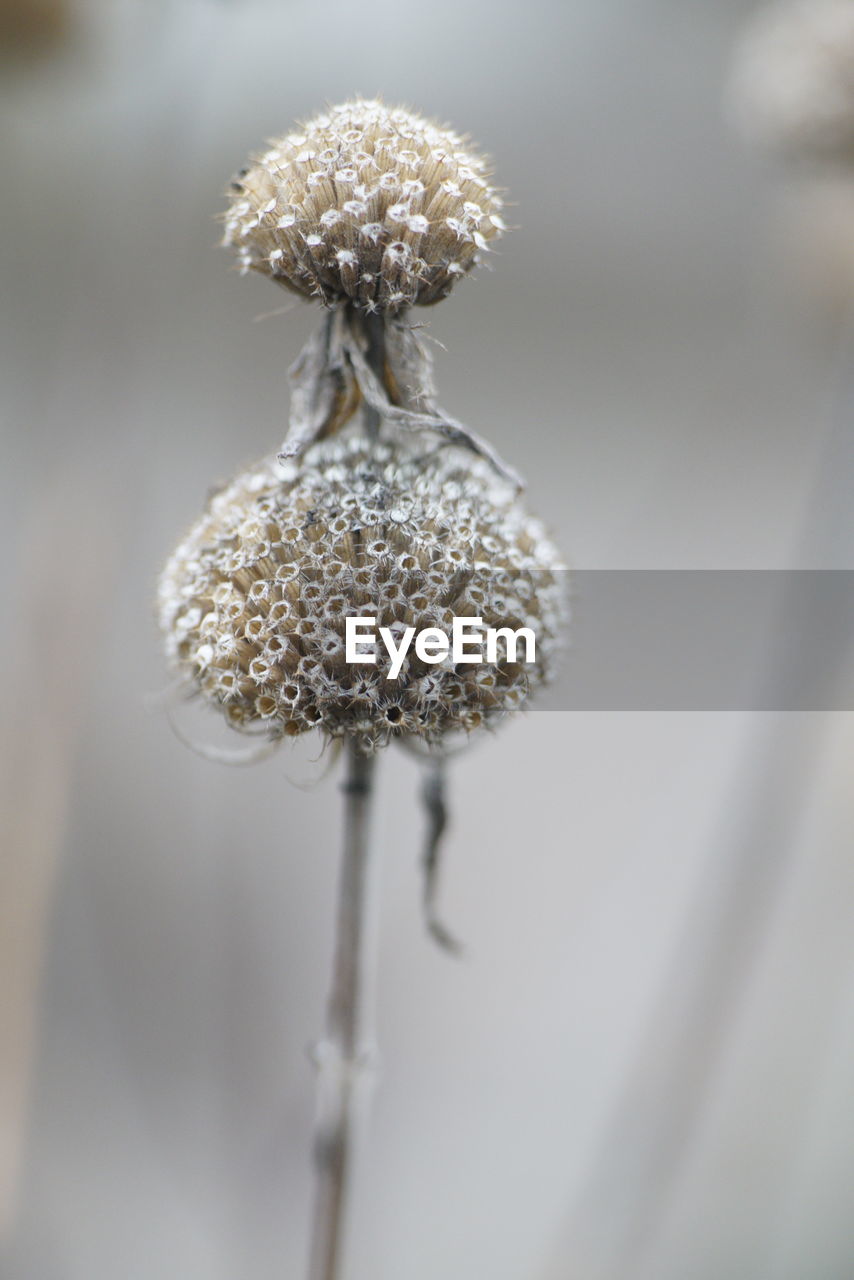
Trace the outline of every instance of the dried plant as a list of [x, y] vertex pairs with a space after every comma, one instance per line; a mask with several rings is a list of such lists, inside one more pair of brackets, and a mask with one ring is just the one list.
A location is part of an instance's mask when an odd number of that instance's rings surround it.
[[499, 192], [490, 184], [487, 164], [461, 136], [401, 108], [389, 108], [379, 101], [356, 100], [335, 107], [276, 141], [234, 179], [231, 206], [226, 217], [225, 243], [234, 244], [244, 270], [258, 270], [294, 291], [330, 304], [344, 300], [388, 316], [412, 305], [429, 305], [446, 296], [457, 279], [468, 272], [504, 228]]
[[809, 165], [850, 167], [854, 162], [854, 3], [850, 0], [780, 0], [761, 10], [750, 23], [736, 52], [730, 86], [730, 107], [738, 125], [747, 138], [790, 159]]
[[397, 427], [432, 431], [483, 456], [521, 488], [518, 475], [499, 459], [489, 444], [436, 406], [430, 357], [405, 315], [410, 306], [435, 304], [474, 266], [504, 228], [498, 191], [489, 184], [487, 163], [458, 135], [402, 109], [392, 109], [377, 101], [357, 100], [331, 109], [277, 142], [235, 178], [223, 242], [236, 248], [243, 271], [258, 270], [286, 288], [324, 303], [330, 314], [292, 369], [293, 389], [290, 430], [282, 451], [287, 458], [341, 429], [362, 404]]
[[[561, 558], [541, 523], [528, 514], [517, 493], [522, 483], [486, 443], [436, 407], [429, 359], [409, 320], [409, 308], [442, 298], [504, 227], [485, 163], [453, 132], [377, 102], [359, 100], [331, 109], [270, 147], [234, 180], [225, 240], [237, 248], [242, 265], [321, 302], [327, 315], [294, 367], [290, 431], [281, 452], [258, 463], [219, 491], [172, 556], [161, 578], [158, 607], [168, 655], [191, 691], [220, 710], [230, 725], [273, 743], [314, 730], [348, 750], [345, 831], [333, 980], [325, 1039], [319, 1047], [318, 1180], [310, 1280], [336, 1280], [340, 1272], [355, 1093], [372, 1042], [363, 1020], [368, 899], [371, 885], [370, 806], [376, 750], [395, 739], [427, 758], [424, 908], [429, 931], [445, 946], [455, 945], [435, 912], [439, 841], [446, 823], [444, 764], [451, 742], [498, 723], [550, 677], [561, 647], [567, 608]], [[416, 632], [440, 634], [467, 617], [498, 638], [483, 663], [401, 646]], [[368, 616], [397, 653], [393, 664], [377, 649], [364, 665], [347, 654], [348, 621]], [[510, 636], [523, 630], [536, 638], [536, 654], [521, 661]]]
[[785, 197], [778, 216], [786, 274], [799, 302], [808, 301], [819, 339], [840, 348], [843, 361], [849, 366], [854, 326], [854, 215], [854, 0], [779, 0], [754, 16], [736, 46], [728, 90], [728, 109], [745, 141], [772, 155], [787, 175]]
[[[265, 729], [273, 738], [318, 729], [332, 738], [354, 737], [365, 754], [397, 737], [409, 735], [438, 748], [447, 734], [495, 724], [549, 676], [560, 641], [563, 617], [562, 561], [539, 521], [528, 516], [511, 489], [480, 463], [461, 465], [459, 456], [435, 452], [426, 456], [408, 444], [374, 442], [359, 436], [316, 446], [297, 464], [268, 459], [238, 477], [212, 499], [208, 510], [175, 552], [160, 582], [161, 623], [171, 659], [209, 701], [221, 708], [231, 726], [242, 729]], [[451, 630], [454, 617], [481, 617], [484, 629], [532, 628], [537, 638], [535, 663], [512, 660], [460, 666], [449, 652], [439, 663], [422, 661], [410, 647], [396, 676], [390, 676], [391, 656], [380, 648], [374, 666], [346, 662], [345, 620], [367, 615], [399, 637], [407, 627]]]

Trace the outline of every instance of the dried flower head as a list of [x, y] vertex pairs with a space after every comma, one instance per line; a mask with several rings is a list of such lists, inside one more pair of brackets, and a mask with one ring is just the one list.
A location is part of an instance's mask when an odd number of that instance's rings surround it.
[[765, 8], [751, 24], [736, 55], [731, 88], [732, 110], [744, 134], [754, 141], [795, 158], [851, 165], [854, 161], [854, 3], [850, 0], [791, 0]]
[[467, 273], [502, 230], [501, 202], [483, 158], [472, 152], [466, 138], [404, 109], [387, 107], [379, 101], [357, 99], [334, 107], [269, 145], [233, 182], [231, 205], [226, 215], [225, 243], [236, 247], [243, 269], [259, 271], [297, 292], [331, 304], [346, 299], [370, 311], [380, 309], [392, 313], [412, 304], [429, 305], [446, 296], [457, 278]]
[[[239, 730], [266, 727], [272, 738], [319, 728], [329, 736], [356, 735], [367, 752], [398, 735], [414, 735], [432, 745], [451, 732], [495, 723], [549, 677], [562, 640], [565, 600], [560, 556], [541, 525], [524, 511], [512, 488], [481, 461], [464, 467], [447, 449], [424, 455], [409, 444], [377, 443], [360, 437], [314, 445], [297, 464], [265, 459], [218, 493], [169, 561], [160, 581], [160, 618], [170, 658]], [[536, 635], [536, 662], [513, 661], [500, 649], [495, 663], [426, 665], [410, 649], [397, 679], [389, 679], [388, 654], [378, 649], [377, 665], [355, 665], [345, 660], [345, 619], [369, 615], [398, 635], [407, 625], [450, 632], [454, 616], [483, 618], [484, 627], [530, 627]]]

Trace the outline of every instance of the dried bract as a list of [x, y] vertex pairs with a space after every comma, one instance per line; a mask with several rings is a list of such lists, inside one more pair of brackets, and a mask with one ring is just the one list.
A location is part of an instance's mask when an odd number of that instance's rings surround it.
[[[565, 580], [560, 556], [539, 522], [528, 515], [510, 486], [481, 461], [467, 464], [446, 448], [426, 455], [409, 444], [374, 442], [359, 437], [312, 446], [297, 464], [265, 459], [218, 493], [169, 561], [160, 581], [160, 617], [169, 655], [178, 668], [238, 729], [266, 728], [272, 738], [319, 728], [331, 737], [358, 735], [362, 749], [369, 752], [396, 735], [411, 735], [435, 745], [448, 733], [496, 723], [549, 678], [562, 643], [565, 614]], [[411, 648], [396, 679], [390, 679], [388, 654], [377, 649], [377, 665], [356, 665], [345, 658], [346, 618], [369, 616], [398, 635], [408, 626], [451, 631], [454, 617], [481, 617], [484, 628], [529, 627], [536, 635], [536, 660], [530, 664], [500, 649], [494, 663], [454, 664], [450, 654], [437, 665], [423, 663]]]
[[243, 269], [260, 271], [285, 286], [330, 305], [346, 299], [365, 309], [393, 313], [412, 304], [429, 305], [444, 297], [504, 229], [499, 194], [491, 184], [486, 163], [461, 136], [402, 108], [389, 108], [379, 101], [356, 100], [333, 107], [271, 145], [233, 181], [231, 205], [226, 215], [225, 243], [236, 248]]

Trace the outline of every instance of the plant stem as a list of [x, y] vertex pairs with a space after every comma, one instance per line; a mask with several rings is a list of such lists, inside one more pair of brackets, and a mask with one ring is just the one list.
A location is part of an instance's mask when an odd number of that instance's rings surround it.
[[371, 976], [367, 970], [371, 926], [374, 852], [369, 838], [375, 758], [363, 755], [352, 742], [348, 744], [348, 772], [343, 787], [345, 794], [345, 834], [340, 875], [333, 974], [327, 1013], [325, 1037], [317, 1047], [318, 1088], [315, 1148], [316, 1182], [309, 1275], [309, 1280], [338, 1280], [342, 1274], [343, 1245], [359, 1086], [369, 1071], [373, 1040], [365, 1023]]
[[[368, 340], [365, 356], [368, 366], [377, 376], [381, 384], [385, 385], [385, 320], [382, 314], [366, 315], [359, 318]], [[363, 406], [363, 430], [372, 441], [378, 438], [382, 417], [376, 408], [365, 402]]]

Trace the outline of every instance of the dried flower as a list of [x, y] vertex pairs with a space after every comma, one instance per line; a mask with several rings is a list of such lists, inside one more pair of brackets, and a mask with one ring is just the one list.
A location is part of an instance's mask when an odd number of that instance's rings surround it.
[[285, 286], [328, 305], [347, 300], [370, 311], [381, 309], [391, 314], [412, 304], [429, 305], [446, 296], [456, 279], [469, 271], [505, 227], [500, 215], [502, 204], [483, 158], [472, 152], [466, 138], [404, 109], [387, 107], [379, 101], [357, 99], [332, 108], [276, 141], [233, 181], [231, 205], [226, 215], [225, 243], [235, 246], [244, 269], [260, 271]]
[[[540, 522], [528, 515], [517, 496], [522, 482], [487, 443], [436, 405], [430, 357], [407, 321], [406, 308], [440, 300], [503, 229], [499, 200], [483, 162], [458, 135], [403, 110], [360, 99], [331, 109], [272, 146], [235, 180], [224, 240], [237, 248], [242, 264], [326, 305], [324, 321], [293, 366], [289, 429], [280, 453], [262, 460], [217, 493], [167, 563], [159, 584], [159, 615], [168, 655], [193, 691], [220, 709], [234, 728], [267, 737], [267, 745], [314, 730], [347, 742], [346, 831], [326, 1040], [318, 1054], [317, 1186], [310, 1263], [312, 1276], [338, 1275], [355, 1087], [366, 1058], [364, 939], [370, 913], [369, 828], [374, 752], [394, 738], [429, 750], [422, 907], [428, 930], [445, 948], [457, 947], [436, 913], [440, 845], [447, 818], [444, 771], [447, 737], [497, 724], [549, 679], [563, 640], [567, 606], [562, 559]], [[486, 642], [479, 654], [457, 649], [459, 623]], [[338, 434], [359, 415], [362, 432], [348, 439]], [[352, 646], [354, 621], [371, 639]], [[424, 433], [439, 436], [443, 444], [425, 452]]]
[[736, 55], [731, 87], [732, 110], [745, 135], [769, 148], [799, 159], [847, 165], [854, 163], [854, 3], [850, 0], [789, 0], [761, 11], [751, 24]]
[[[525, 512], [511, 487], [480, 461], [465, 466], [446, 449], [425, 455], [410, 444], [373, 442], [360, 437], [314, 445], [297, 464], [265, 459], [220, 491], [169, 561], [160, 583], [160, 617], [170, 658], [239, 730], [266, 727], [272, 738], [319, 728], [331, 737], [357, 734], [362, 751], [370, 751], [398, 735], [413, 735], [432, 745], [451, 732], [495, 723], [548, 678], [561, 643], [565, 603], [561, 558], [540, 523]], [[530, 627], [536, 635], [536, 662], [508, 661], [500, 651], [497, 663], [426, 665], [410, 650], [397, 679], [390, 679], [387, 655], [379, 654], [376, 666], [345, 662], [346, 618], [375, 615], [378, 627], [450, 630], [453, 617], [481, 617], [484, 627]]]

